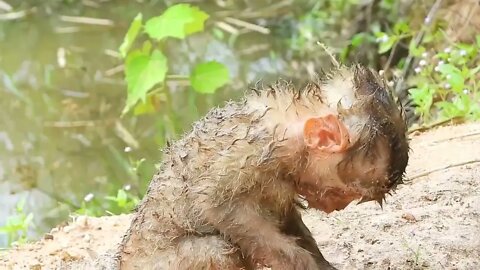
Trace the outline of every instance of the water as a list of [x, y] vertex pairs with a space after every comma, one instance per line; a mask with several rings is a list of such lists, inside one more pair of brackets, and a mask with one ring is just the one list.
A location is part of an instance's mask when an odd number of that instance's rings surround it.
[[[34, 13], [18, 20], [0, 21], [0, 135], [0, 225], [4, 223], [7, 217], [20, 199], [27, 198], [26, 208], [35, 214], [34, 223], [37, 227], [30, 233], [35, 237], [67, 218], [71, 210], [80, 205], [86, 194], [91, 193], [98, 197], [110, 194], [123, 185], [132, 185], [132, 193], [142, 195], [160, 157], [159, 150], [166, 140], [175, 138], [190, 127], [191, 123], [207, 112], [209, 108], [221, 104], [227, 99], [239, 97], [249, 84], [261, 79], [267, 82], [290, 69], [302, 73], [298, 66], [287, 65], [282, 53], [285, 48], [277, 36], [251, 32], [241, 35], [237, 40], [216, 38], [209, 32], [197, 35], [185, 42], [177, 42], [168, 47], [167, 54], [172, 63], [173, 74], [187, 75], [195, 62], [214, 59], [228, 65], [233, 83], [212, 96], [196, 94], [180, 81], [170, 83], [173, 98], [169, 104], [161, 104], [161, 110], [153, 115], [119, 117], [126, 95], [122, 72], [117, 70], [122, 61], [114, 56], [132, 18], [141, 10], [146, 18], [160, 14], [164, 6], [163, 1], [47, 1], [42, 5], [34, 5], [35, 1], [9, 1], [16, 11], [33, 9]], [[67, 22], [62, 15], [94, 17], [111, 20], [114, 26], [90, 25]], [[239, 1], [226, 13], [235, 14], [235, 7], [241, 12], [247, 6], [259, 12], [266, 9], [277, 1]], [[203, 1], [200, 6], [219, 17], [215, 1]], [[135, 173], [130, 169], [131, 161], [145, 157], [146, 162]], [[285, 8], [275, 9], [271, 6], [272, 12], [285, 12]], [[310, 1], [296, 1], [308, 8]], [[6, 244], [4, 238], [0, 238], [0, 246]], [[293, 1], [280, 1], [288, 6]], [[277, 28], [283, 28], [280, 21]]]

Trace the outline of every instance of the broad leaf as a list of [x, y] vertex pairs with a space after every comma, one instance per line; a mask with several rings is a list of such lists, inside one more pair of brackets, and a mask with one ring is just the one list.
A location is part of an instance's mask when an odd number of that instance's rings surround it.
[[124, 38], [124, 40], [119, 49], [121, 56], [125, 58], [129, 49], [130, 49], [136, 38], [142, 26], [142, 15], [140, 12], [134, 19], [131, 24]]
[[197, 92], [204, 93], [213, 93], [219, 88], [228, 83], [230, 79], [228, 69], [222, 64], [215, 61], [212, 61], [203, 63], [197, 65], [190, 76], [190, 81], [192, 86]]
[[379, 33], [375, 33], [375, 35], [377, 38], [377, 42], [379, 42], [379, 47], [378, 51], [381, 55], [382, 54], [390, 50], [393, 46], [398, 40], [398, 37], [394, 35], [390, 36], [382, 32], [377, 32]]
[[162, 15], [149, 19], [145, 25], [145, 31], [151, 38], [160, 40], [166, 37], [172, 37], [182, 39], [193, 33], [203, 31], [204, 27], [204, 23], [208, 18], [210, 16], [196, 7], [193, 7], [189, 4], [178, 4], [168, 8]]
[[397, 35], [401, 34], [406, 33], [410, 31], [410, 29], [409, 25], [405, 22], [401, 21], [402, 22], [397, 22], [394, 26], [394, 33], [399, 34]]
[[362, 32], [354, 35], [351, 40], [351, 44], [353, 48], [357, 48], [359, 46], [364, 42], [366, 38], [366, 34]]
[[191, 9], [191, 13], [192, 21], [185, 26], [185, 34], [189, 35], [198, 32], [202, 32], [204, 29], [204, 23], [209, 17], [209, 15], [201, 10], [197, 7], [192, 7]]
[[122, 114], [124, 114], [130, 110], [133, 105], [140, 100], [145, 101], [147, 93], [153, 86], [164, 81], [168, 69], [166, 57], [158, 50], [154, 50], [151, 55], [149, 55], [139, 50], [129, 53], [125, 66], [125, 71], [128, 90], [127, 102]]
[[463, 91], [464, 85], [464, 79], [460, 70], [456, 67], [450, 64], [444, 64], [440, 66], [439, 67], [439, 71], [446, 77], [448, 82], [451, 86], [454, 91], [459, 92]]

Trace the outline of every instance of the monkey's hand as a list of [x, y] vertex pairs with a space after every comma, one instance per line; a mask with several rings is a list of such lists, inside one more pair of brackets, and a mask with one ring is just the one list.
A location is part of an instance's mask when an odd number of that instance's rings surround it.
[[298, 245], [294, 237], [282, 234], [279, 228], [279, 224], [274, 221], [270, 220], [259, 212], [258, 206], [250, 201], [242, 200], [235, 202], [231, 202], [226, 205], [211, 209], [206, 212], [207, 220], [221, 233], [228, 238], [235, 244], [239, 246], [243, 254], [251, 260], [252, 265], [269, 266], [272, 270], [313, 270], [321, 269], [310, 252]]
[[298, 245], [304, 248], [309, 251], [315, 259], [320, 270], [321, 269], [336, 270], [323, 256], [318, 247], [317, 244], [310, 231], [303, 222], [300, 213], [293, 205], [285, 217], [282, 230], [285, 234], [290, 235], [297, 237], [297, 241]]

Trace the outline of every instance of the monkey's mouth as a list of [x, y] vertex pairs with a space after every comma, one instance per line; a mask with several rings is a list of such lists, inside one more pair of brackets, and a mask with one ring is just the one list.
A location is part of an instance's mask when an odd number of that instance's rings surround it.
[[313, 188], [309, 186], [304, 185], [297, 188], [298, 194], [302, 196], [308, 203], [308, 207], [317, 209], [329, 213], [341, 210], [348, 206], [352, 201], [362, 198], [362, 194], [352, 188], [347, 188], [331, 187], [324, 189], [320, 190]]
[[308, 203], [308, 207], [317, 209], [329, 213], [342, 210], [355, 200], [359, 200], [358, 204], [361, 203], [371, 201], [377, 201], [381, 206], [385, 196], [384, 191], [377, 191], [373, 192], [369, 190], [361, 189], [350, 187], [328, 187], [320, 190], [308, 185], [297, 186], [297, 191]]

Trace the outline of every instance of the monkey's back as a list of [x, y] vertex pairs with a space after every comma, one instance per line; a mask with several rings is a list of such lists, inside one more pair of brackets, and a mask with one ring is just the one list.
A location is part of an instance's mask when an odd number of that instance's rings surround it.
[[229, 102], [224, 107], [211, 110], [205, 117], [193, 124], [192, 131], [164, 149], [163, 160], [158, 171], [155, 175], [143, 200], [153, 200], [155, 203], [142, 203], [141, 205], [155, 205], [153, 209], [137, 209], [141, 211], [153, 215], [163, 225], [154, 227], [165, 229], [160, 234], [164, 235], [166, 240], [186, 234], [193, 233], [213, 233], [213, 228], [208, 225], [203, 217], [203, 211], [209, 208], [217, 206], [232, 198], [234, 194], [251, 189], [257, 184], [255, 178], [248, 174], [254, 172], [248, 167], [255, 166], [260, 152], [271, 138], [256, 117], [258, 112], [246, 110], [245, 102]]
[[[285, 204], [292, 204], [294, 194], [291, 181], [281, 181], [289, 173], [282, 170], [278, 155], [290, 155], [279, 151], [286, 142], [283, 138], [287, 127], [278, 124], [294, 121], [299, 115], [315, 114], [320, 107], [314, 105], [321, 100], [311, 95], [312, 91], [307, 91], [303, 94], [288, 90], [288, 86], [278, 86], [280, 88], [249, 95], [241, 102], [230, 102], [221, 108], [212, 109], [205, 117], [193, 124], [192, 131], [164, 149], [163, 160], [136, 212], [127, 236], [123, 239], [124, 253], [137, 253], [141, 251], [147, 254], [168, 250], [182, 239], [194, 235], [210, 235], [218, 233], [206, 217], [206, 212], [220, 206], [237, 205], [242, 203], [241, 199], [244, 194], [255, 205], [260, 205], [272, 213], [279, 213], [279, 209], [285, 209]], [[264, 192], [275, 189], [275, 192]]]

